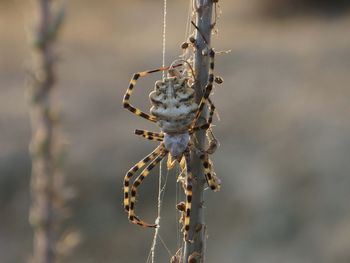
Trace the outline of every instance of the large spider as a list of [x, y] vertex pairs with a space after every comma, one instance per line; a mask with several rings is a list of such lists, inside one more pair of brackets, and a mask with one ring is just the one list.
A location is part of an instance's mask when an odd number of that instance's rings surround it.
[[[210, 62], [208, 82], [205, 88], [204, 93], [198, 106], [194, 99], [194, 89], [192, 85], [193, 77], [189, 77], [190, 74], [179, 73], [175, 68], [186, 64], [174, 65], [175, 61], [171, 66], [153, 70], [135, 73], [132, 78], [123, 100], [123, 106], [131, 112], [148, 120], [157, 123], [161, 130], [160, 133], [143, 130], [135, 130], [135, 134], [139, 135], [147, 139], [160, 142], [159, 146], [148, 155], [132, 167], [126, 174], [124, 180], [124, 207], [128, 214], [128, 218], [133, 223], [145, 227], [157, 227], [157, 224], [151, 224], [144, 222], [136, 216], [134, 210], [136, 199], [137, 189], [153, 168], [169, 153], [169, 160], [173, 160], [179, 162], [184, 161], [186, 174], [184, 186], [186, 198], [185, 207], [184, 229], [186, 237], [189, 230], [192, 194], [192, 174], [190, 164], [190, 150], [193, 145], [190, 139], [191, 135], [197, 130], [210, 128], [215, 108], [209, 97], [213, 86], [214, 76], [214, 59], [215, 53], [211, 48], [208, 53]], [[150, 115], [131, 105], [129, 101], [130, 97], [138, 79], [152, 73], [160, 71], [167, 71], [169, 75], [162, 80], [158, 80], [155, 84], [155, 89], [150, 94], [150, 99], [152, 104]], [[215, 191], [219, 190], [220, 184], [215, 174], [212, 170], [212, 165], [208, 157], [208, 151], [200, 151], [200, 155], [204, 168], [205, 177], [210, 188]], [[206, 103], [209, 103], [210, 111], [207, 123], [196, 127], [196, 123]], [[146, 167], [135, 180], [130, 189], [129, 183], [131, 178], [138, 170], [145, 166], [149, 162]]]

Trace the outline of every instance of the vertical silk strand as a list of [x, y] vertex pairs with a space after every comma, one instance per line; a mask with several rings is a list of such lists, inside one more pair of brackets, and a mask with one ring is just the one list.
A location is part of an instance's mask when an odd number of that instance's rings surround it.
[[[155, 250], [157, 242], [158, 235], [160, 224], [161, 213], [162, 193], [164, 190], [166, 181], [162, 189], [162, 180], [164, 168], [164, 161], [163, 159], [160, 163], [159, 177], [158, 188], [158, 209], [157, 218], [155, 223], [158, 225], [155, 229], [151, 250], [150, 252], [151, 256], [151, 262], [154, 263], [155, 261]], [[163, 11], [163, 24], [162, 45], [162, 67], [165, 67], [166, 41], [166, 29], [167, 7], [167, 0], [164, 0]], [[165, 75], [165, 71], [162, 71], [162, 78], [164, 81]]]
[[[166, 44], [166, 28], [167, 8], [167, 0], [164, 0], [163, 13], [163, 31], [162, 48], [162, 67], [165, 67], [165, 62]], [[165, 76], [165, 71], [162, 71], [162, 77], [164, 80]]]

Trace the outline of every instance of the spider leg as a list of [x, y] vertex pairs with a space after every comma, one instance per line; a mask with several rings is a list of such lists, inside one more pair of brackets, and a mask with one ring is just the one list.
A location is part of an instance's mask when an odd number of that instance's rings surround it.
[[210, 106], [210, 109], [208, 121], [208, 122], [210, 126], [213, 120], [213, 116], [215, 111], [215, 106], [209, 97], [207, 100]]
[[135, 73], [132, 78], [129, 84], [129, 86], [124, 96], [123, 101], [123, 107], [127, 109], [133, 113], [152, 122], [156, 122], [157, 118], [144, 112], [130, 104], [129, 100], [133, 90], [137, 82], [137, 81], [140, 77], [144, 77], [149, 74], [161, 71], [164, 71], [169, 69], [169, 67], [163, 67], [157, 69], [146, 71]]
[[209, 71], [208, 82], [205, 88], [203, 96], [201, 100], [197, 111], [196, 116], [193, 123], [195, 124], [197, 121], [203, 109], [205, 104], [208, 100], [213, 87], [214, 75], [214, 63], [215, 53], [213, 49], [210, 49], [209, 54]]
[[134, 210], [136, 199], [137, 189], [144, 179], [148, 176], [150, 172], [164, 157], [168, 152], [165, 148], [160, 153], [141, 173], [135, 180], [132, 186], [131, 190], [130, 205], [129, 212], [128, 216], [130, 221], [135, 224], [145, 227], [157, 227], [157, 225], [155, 224], [149, 224], [144, 222], [138, 218], [135, 214], [135, 210]]
[[163, 141], [163, 139], [158, 137], [154, 137], [149, 135], [139, 135], [142, 137], [148, 140], [153, 141], [159, 141], [159, 142]]
[[145, 130], [141, 130], [137, 129], [133, 132], [135, 132], [135, 134], [140, 135], [145, 135], [150, 136], [163, 138], [165, 136], [161, 133], [152, 132]]
[[161, 133], [152, 132], [144, 130], [140, 130], [136, 129], [135, 132], [135, 134], [143, 137], [146, 139], [156, 141], [163, 141], [164, 135]]
[[192, 134], [196, 131], [201, 130], [206, 130], [210, 127], [213, 120], [213, 116], [215, 111], [215, 106], [212, 101], [211, 101], [209, 97], [207, 101], [209, 103], [210, 109], [208, 121], [204, 124], [199, 126], [194, 127], [191, 129], [190, 130], [190, 134]]
[[190, 152], [189, 148], [187, 148], [184, 153], [185, 158], [187, 175], [186, 176], [186, 188], [185, 193], [186, 197], [185, 208], [184, 230], [184, 232], [185, 240], [189, 240], [188, 239], [190, 224], [190, 219], [192, 200], [192, 179], [193, 175], [192, 174], [190, 160]]
[[129, 192], [129, 182], [132, 176], [140, 169], [144, 166], [145, 166], [147, 162], [154, 160], [161, 151], [163, 146], [163, 144], [161, 144], [153, 151], [136, 164], [127, 172], [124, 178], [124, 207], [127, 213], [128, 212], [129, 212], [130, 207]]
[[209, 187], [215, 192], [220, 190], [220, 182], [218, 178], [217, 178], [215, 174], [212, 170], [211, 164], [209, 160], [208, 155], [207, 153], [204, 153], [200, 155], [200, 158], [203, 164], [205, 176], [207, 182]]

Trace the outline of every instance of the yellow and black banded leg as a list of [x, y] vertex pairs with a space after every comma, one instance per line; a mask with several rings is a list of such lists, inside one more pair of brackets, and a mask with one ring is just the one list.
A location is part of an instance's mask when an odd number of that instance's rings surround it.
[[213, 170], [212, 169], [207, 153], [204, 153], [200, 155], [200, 158], [203, 164], [205, 177], [207, 181], [208, 186], [215, 192], [220, 190], [220, 184]]
[[137, 115], [153, 122], [156, 122], [156, 117], [148, 114], [135, 107], [130, 104], [129, 100], [133, 90], [139, 77], [142, 77], [148, 74], [148, 72], [140, 72], [134, 74], [129, 84], [129, 86], [124, 96], [123, 101], [123, 107], [127, 109], [133, 113]]
[[210, 110], [209, 115], [208, 122], [211, 126], [212, 120], [213, 122], [213, 117], [215, 110], [215, 106], [209, 97], [207, 100], [209, 104], [209, 108]]
[[153, 141], [159, 141], [159, 142], [163, 141], [163, 139], [158, 137], [154, 137], [149, 135], [142, 135], [140, 136], [148, 140]]
[[213, 49], [210, 49], [209, 54], [209, 71], [208, 82], [205, 88], [204, 93], [199, 105], [194, 122], [195, 123], [196, 123], [204, 107], [207, 102], [213, 87], [214, 77], [214, 65], [215, 53]]
[[145, 157], [140, 161], [133, 166], [126, 174], [124, 178], [124, 207], [127, 213], [128, 212], [129, 212], [130, 205], [129, 192], [129, 186], [131, 177], [140, 169], [145, 166], [148, 162], [153, 160], [159, 155], [163, 148], [163, 145], [161, 144], [152, 152]]
[[161, 161], [168, 152], [167, 150], [163, 148], [160, 154], [152, 161], [150, 163], [141, 173], [135, 180], [132, 186], [131, 190], [130, 205], [129, 212], [128, 217], [129, 215], [129, 220], [133, 223], [139, 225], [143, 227], [157, 227], [157, 225], [155, 224], [149, 224], [144, 222], [138, 218], [135, 214], [135, 205], [136, 199], [137, 189], [145, 178], [149, 175], [150, 171]]
[[152, 115], [150, 115], [131, 105], [129, 101], [133, 90], [137, 82], [137, 81], [140, 77], [144, 77], [149, 74], [161, 71], [164, 71], [169, 69], [169, 67], [162, 67], [164, 68], [160, 68], [152, 70], [135, 73], [132, 78], [129, 84], [129, 86], [124, 96], [123, 101], [123, 107], [127, 109], [133, 113], [141, 117], [156, 123], [156, 117]]
[[209, 109], [210, 109], [208, 121], [204, 124], [199, 126], [193, 127], [195, 128], [190, 129], [190, 134], [192, 134], [197, 131], [200, 130], [205, 130], [209, 129], [213, 120], [213, 116], [215, 111], [215, 106], [212, 101], [208, 97]]
[[193, 177], [191, 169], [190, 156], [190, 152], [189, 148], [187, 148], [184, 153], [185, 160], [186, 164], [186, 188], [185, 193], [186, 197], [185, 208], [184, 230], [184, 236], [186, 241], [190, 240], [189, 239], [190, 220], [192, 201], [192, 179]]
[[135, 134], [143, 137], [146, 139], [156, 141], [163, 141], [164, 135], [161, 133], [152, 132], [144, 130], [140, 130], [136, 129], [135, 132]]

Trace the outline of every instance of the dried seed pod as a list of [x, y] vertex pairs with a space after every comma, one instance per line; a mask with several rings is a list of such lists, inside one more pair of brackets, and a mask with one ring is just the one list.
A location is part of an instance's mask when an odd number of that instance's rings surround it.
[[189, 47], [189, 43], [187, 42], [183, 42], [181, 45], [182, 50], [183, 49], [187, 49]]
[[179, 257], [175, 255], [175, 256], [172, 257], [170, 261], [170, 263], [181, 263], [180, 258]]
[[182, 249], [179, 249], [174, 256], [173, 255], [170, 261], [170, 263], [181, 263], [182, 261], [181, 262]]
[[217, 84], [222, 84], [224, 81], [222, 77], [218, 76], [216, 76], [214, 80]]
[[185, 210], [185, 202], [181, 202], [177, 204], [176, 207], [178, 210], [184, 212]]
[[201, 231], [203, 227], [203, 224], [197, 224], [195, 228], [195, 232], [197, 233]]
[[196, 252], [193, 252], [188, 258], [188, 262], [191, 263], [199, 263], [201, 258], [201, 257], [200, 253]]
[[189, 38], [190, 43], [195, 44], [196, 40], [194, 36], [192, 34]]
[[213, 154], [216, 150], [218, 146], [219, 143], [218, 143], [217, 139], [213, 136], [207, 136], [207, 137], [209, 140], [209, 145], [207, 150], [205, 151], [209, 154]]

